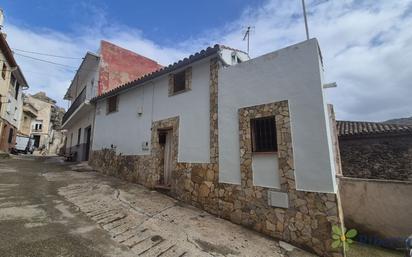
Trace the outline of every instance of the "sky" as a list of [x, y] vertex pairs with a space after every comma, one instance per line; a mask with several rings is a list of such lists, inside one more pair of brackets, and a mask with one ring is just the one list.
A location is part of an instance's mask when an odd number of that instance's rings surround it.
[[[66, 0], [3, 0], [0, 4], [5, 13], [4, 31], [30, 86], [28, 93], [45, 91], [63, 107], [67, 108], [67, 103], [63, 97], [86, 51], [97, 52], [101, 38], [107, 40], [167, 65], [217, 43], [245, 50], [247, 44], [242, 39], [246, 26], [252, 26], [250, 56], [254, 57], [306, 40], [302, 11], [301, 0], [210, 0], [204, 1], [176, 0], [172, 1], [156, 0], [147, 1], [105, 0], [72, 1]], [[326, 82], [336, 82], [339, 87], [326, 89], [327, 103], [333, 103], [338, 120], [350, 120], [381, 121], [393, 118], [412, 116], [412, 0], [306, 0], [310, 36], [318, 39], [322, 53]], [[61, 56], [69, 58], [53, 57], [25, 52], [20, 50]], [[61, 65], [37, 61], [29, 57], [44, 59]]]

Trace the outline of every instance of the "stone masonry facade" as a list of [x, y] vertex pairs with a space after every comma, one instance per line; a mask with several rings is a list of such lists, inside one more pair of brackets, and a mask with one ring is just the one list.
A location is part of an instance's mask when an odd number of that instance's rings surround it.
[[[238, 110], [239, 120], [239, 133], [241, 161], [241, 185], [219, 183], [218, 142], [218, 75], [219, 63], [218, 59], [211, 59], [210, 64], [210, 163], [182, 163], [177, 161], [179, 118], [175, 117], [152, 123], [152, 137], [151, 154], [144, 156], [128, 156], [116, 155], [115, 149], [104, 149], [97, 151], [93, 151], [90, 164], [97, 169], [107, 174], [113, 175], [152, 188], [156, 186], [161, 175], [162, 147], [159, 143], [158, 130], [168, 129], [172, 131], [173, 166], [172, 173], [172, 184], [168, 194], [177, 199], [200, 208], [220, 217], [242, 225], [269, 236], [292, 243], [322, 256], [344, 256], [343, 250], [335, 250], [331, 248], [332, 238], [331, 230], [333, 225], [343, 226], [342, 217], [338, 195], [327, 193], [304, 192], [295, 190], [294, 166], [288, 102], [284, 101], [244, 108]], [[273, 207], [268, 204], [268, 191], [272, 189], [254, 186], [252, 172], [252, 154], [250, 126], [250, 119], [267, 116], [275, 116], [277, 133], [279, 169], [281, 187], [278, 191], [288, 194], [289, 209]]]
[[412, 181], [412, 135], [397, 135], [393, 136], [387, 135], [378, 136], [343, 138], [339, 138], [339, 145], [341, 154], [343, 175], [349, 177], [372, 179], [397, 180], [406, 181]]

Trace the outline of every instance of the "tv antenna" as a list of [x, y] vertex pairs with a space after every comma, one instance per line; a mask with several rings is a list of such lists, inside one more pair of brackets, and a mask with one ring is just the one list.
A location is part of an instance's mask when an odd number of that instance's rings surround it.
[[305, 26], [306, 36], [307, 40], [309, 40], [309, 32], [307, 18], [306, 11], [305, 0], [302, 0], [303, 13]]
[[248, 26], [246, 29], [246, 30], [244, 34], [243, 41], [247, 40], [247, 52], [249, 56], [250, 48], [250, 35], [251, 31], [255, 28], [254, 27]]
[[0, 31], [2, 29], [4, 21], [4, 13], [2, 9], [0, 7]]

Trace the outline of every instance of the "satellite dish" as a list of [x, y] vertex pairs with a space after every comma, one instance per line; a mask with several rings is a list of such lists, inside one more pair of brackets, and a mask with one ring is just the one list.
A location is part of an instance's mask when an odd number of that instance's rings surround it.
[[4, 13], [2, 9], [0, 9], [0, 30], [3, 26], [4, 18]]

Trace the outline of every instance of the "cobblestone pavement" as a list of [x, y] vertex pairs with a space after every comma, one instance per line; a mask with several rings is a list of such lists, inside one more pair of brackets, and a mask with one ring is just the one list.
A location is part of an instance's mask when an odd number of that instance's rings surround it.
[[[138, 185], [129, 183], [91, 171], [78, 172], [52, 158], [44, 160], [18, 160], [4, 161], [0, 163], [0, 177], [8, 175], [16, 177], [12, 183], [4, 183], [0, 181], [0, 230], [6, 220], [25, 220], [24, 227], [28, 230], [35, 228], [57, 225], [56, 220], [68, 228], [68, 234], [78, 236], [78, 242], [86, 243], [82, 253], [70, 255], [40, 255], [4, 255], [8, 256], [163, 256], [280, 256], [314, 256], [307, 253], [256, 233], [221, 219], [195, 208], [181, 203], [167, 196], [147, 189]], [[52, 192], [36, 197], [51, 198], [51, 202], [46, 209], [33, 205], [30, 201], [30, 196], [24, 194], [20, 196], [7, 193], [10, 188], [17, 188], [22, 186], [19, 176], [27, 166], [37, 175], [36, 180], [27, 181], [33, 189], [39, 186], [37, 180], [41, 181], [42, 186], [50, 187]], [[11, 214], [2, 202], [4, 193], [10, 205], [16, 206], [16, 200], [22, 208]], [[13, 253], [13, 244], [6, 244], [5, 249]], [[7, 237], [0, 232], [0, 239]], [[0, 251], [4, 247], [0, 240]], [[52, 215], [56, 211], [61, 215]], [[25, 233], [23, 228], [19, 233]], [[24, 165], [24, 169], [18, 167]], [[68, 247], [67, 252], [72, 249]]]

